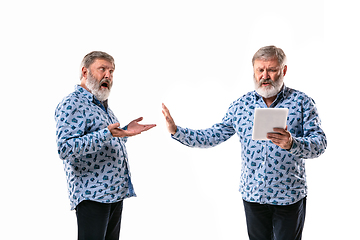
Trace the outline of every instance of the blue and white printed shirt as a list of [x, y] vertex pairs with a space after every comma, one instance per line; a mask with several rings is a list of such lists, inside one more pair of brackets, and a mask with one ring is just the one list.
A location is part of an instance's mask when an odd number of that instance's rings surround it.
[[288, 131], [292, 134], [293, 140], [293, 144], [290, 150], [286, 150], [282, 149], [270, 141], [266, 141], [252, 140], [252, 132], [255, 108], [267, 108], [263, 98], [254, 91], [248, 93], [232, 103], [229, 108], [221, 123], [215, 124], [210, 128], [202, 130], [195, 130], [178, 127], [177, 131], [172, 137], [187, 146], [192, 147], [206, 148], [215, 146], [227, 140], [237, 132], [242, 149], [242, 168], [239, 192], [240, 191], [244, 200], [250, 202], [255, 202], [263, 204], [282, 205], [292, 204], [304, 198], [307, 194], [307, 187], [305, 169], [305, 159], [314, 158], [320, 155], [325, 151], [327, 144], [325, 133], [321, 128], [321, 123], [314, 101], [302, 92], [284, 86], [282, 90], [278, 94], [276, 99], [270, 107], [277, 108], [288, 108], [289, 112], [287, 120]]
[[129, 197], [136, 196], [131, 182], [130, 175], [127, 152], [125, 146], [127, 138], [114, 138], [106, 126], [118, 122], [113, 112], [99, 101], [89, 92], [80, 86], [76, 86], [75, 91], [63, 99], [58, 105], [55, 112], [56, 129], [58, 153], [64, 164], [64, 169], [66, 174], [69, 196], [71, 204], [71, 210], [74, 210], [79, 203], [84, 200], [91, 200], [104, 203], [110, 203], [117, 202]]

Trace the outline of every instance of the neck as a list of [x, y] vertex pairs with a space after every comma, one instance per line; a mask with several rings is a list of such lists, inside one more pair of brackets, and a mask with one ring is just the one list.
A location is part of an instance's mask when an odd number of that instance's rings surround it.
[[280, 92], [283, 90], [284, 86], [284, 84], [282, 84], [282, 86], [280, 90], [275, 96], [267, 98], [263, 97], [264, 102], [266, 103], [267, 107], [270, 107], [273, 102], [274, 102], [277, 97], [277, 96], [279, 93]]
[[91, 92], [86, 86], [86, 79], [84, 78], [82, 78], [80, 85], [82, 87], [88, 91]]
[[277, 96], [276, 94], [275, 96], [268, 98], [264, 98], [263, 96], [263, 99], [265, 103], [267, 106], [268, 107], [270, 107], [272, 103], [273, 103]]

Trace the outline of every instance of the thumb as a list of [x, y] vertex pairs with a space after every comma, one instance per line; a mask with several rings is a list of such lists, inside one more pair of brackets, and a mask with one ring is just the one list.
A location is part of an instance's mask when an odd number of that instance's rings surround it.
[[115, 124], [110, 124], [108, 127], [109, 131], [110, 130], [120, 127], [120, 123], [113, 123]]
[[134, 120], [132, 121], [139, 122], [143, 120], [143, 117], [140, 117]]

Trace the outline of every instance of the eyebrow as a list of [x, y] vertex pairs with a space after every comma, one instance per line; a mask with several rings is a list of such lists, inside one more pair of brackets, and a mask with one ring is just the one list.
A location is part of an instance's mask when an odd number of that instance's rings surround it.
[[273, 70], [277, 70], [280, 68], [278, 67], [268, 67], [270, 68], [263, 67], [259, 67], [255, 69], [257, 70], [264, 69]]
[[104, 68], [114, 70], [116, 69], [113, 67], [109, 67], [105, 65], [101, 65], [97, 68]]

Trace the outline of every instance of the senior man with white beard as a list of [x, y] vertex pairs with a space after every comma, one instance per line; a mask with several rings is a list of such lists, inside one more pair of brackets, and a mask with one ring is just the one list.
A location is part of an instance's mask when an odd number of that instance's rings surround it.
[[[296, 240], [301, 239], [305, 218], [307, 189], [305, 169], [305, 159], [318, 157], [325, 151], [327, 144], [325, 133], [321, 128], [319, 116], [314, 101], [304, 93], [284, 86], [283, 79], [287, 72], [286, 57], [282, 49], [272, 46], [266, 46], [258, 50], [254, 55], [252, 61], [253, 65], [255, 90], [246, 94], [232, 103], [221, 122], [214, 125], [210, 128], [202, 130], [194, 130], [177, 126], [166, 107], [163, 103], [163, 113], [165, 117], [168, 130], [171, 134], [172, 138], [187, 146], [192, 147], [206, 148], [215, 146], [227, 140], [237, 132], [242, 149], [242, 166], [240, 186], [244, 206], [249, 238], [253, 240]], [[252, 139], [252, 132], [255, 108], [288, 108], [289, 112], [286, 129], [274, 128], [274, 133], [268, 133], [267, 136], [270, 141], [258, 141]]]
[[136, 135], [153, 128], [156, 124], [143, 125], [139, 123], [143, 117], [134, 120], [124, 127], [119, 129], [120, 123], [108, 106], [108, 97], [113, 84], [113, 74], [115, 66], [113, 57], [106, 53], [98, 51], [94, 51], [85, 56], [81, 65], [81, 83], [75, 87], [75, 91], [63, 99], [57, 107], [55, 113], [58, 154], [63, 161], [66, 174], [69, 196], [72, 210], [76, 210], [79, 240], [103, 239], [112, 240], [119, 239], [123, 200], [132, 196], [136, 196], [132, 185], [127, 153], [125, 146], [128, 137]]

